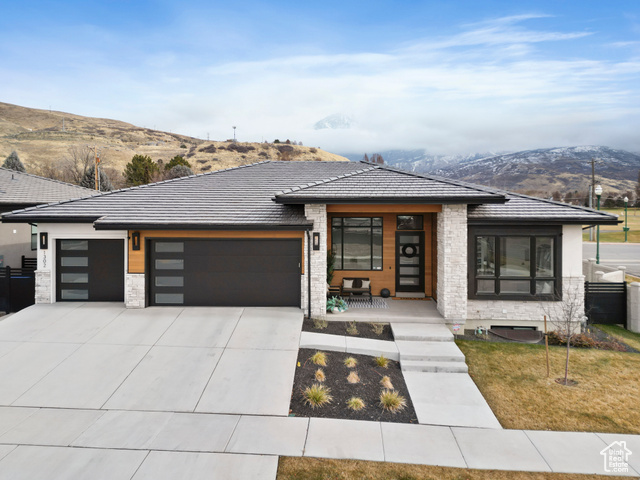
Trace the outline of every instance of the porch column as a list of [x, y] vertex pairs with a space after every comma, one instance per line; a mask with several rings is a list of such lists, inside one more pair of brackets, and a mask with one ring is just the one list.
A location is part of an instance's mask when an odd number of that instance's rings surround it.
[[467, 249], [468, 238], [467, 225], [467, 205], [443, 205], [442, 212], [437, 214], [437, 309], [449, 324], [457, 322], [465, 323], [467, 315], [468, 284]]
[[311, 272], [311, 318], [326, 318], [326, 302], [327, 282], [326, 278], [327, 262], [327, 216], [325, 204], [305, 205], [305, 214], [308, 220], [313, 221], [314, 225], [311, 234], [311, 240], [313, 243], [313, 234], [317, 232], [320, 236], [319, 241], [319, 250], [314, 250], [312, 244], [311, 249], [311, 258], [310, 265], [307, 264], [307, 260], [306, 237], [305, 240], [305, 272], [302, 289], [306, 292], [308, 287], [307, 276]]

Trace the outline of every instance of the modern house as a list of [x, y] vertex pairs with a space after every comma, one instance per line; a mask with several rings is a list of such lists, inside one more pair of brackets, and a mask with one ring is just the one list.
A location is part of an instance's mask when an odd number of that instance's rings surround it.
[[324, 317], [326, 305], [327, 249], [334, 251], [335, 285], [344, 277], [369, 277], [374, 296], [388, 288], [392, 297], [425, 296], [434, 300], [446, 324], [466, 323], [470, 326], [491, 320], [492, 324], [539, 326], [544, 302], [563, 301], [568, 290], [583, 293], [582, 258], [582, 225], [617, 224], [617, 217], [602, 212], [374, 164], [347, 162], [265, 162], [167, 181], [5, 214], [1, 221], [37, 223], [39, 232], [36, 301], [41, 304], [62, 301], [122, 301], [130, 308], [171, 305], [296, 306], [312, 317]]
[[[61, 201], [86, 197], [96, 194], [97, 192], [81, 187], [58, 181], [0, 167], [0, 214], [11, 211]], [[7, 267], [20, 268], [22, 256], [35, 258], [37, 246], [35, 224], [0, 224], [0, 267]]]

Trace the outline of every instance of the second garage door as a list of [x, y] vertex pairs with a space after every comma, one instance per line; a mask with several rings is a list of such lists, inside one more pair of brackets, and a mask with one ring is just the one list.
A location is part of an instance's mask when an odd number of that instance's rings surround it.
[[207, 239], [161, 240], [150, 240], [150, 293], [149, 304], [155, 305], [224, 306], [300, 306], [301, 280], [301, 239]]

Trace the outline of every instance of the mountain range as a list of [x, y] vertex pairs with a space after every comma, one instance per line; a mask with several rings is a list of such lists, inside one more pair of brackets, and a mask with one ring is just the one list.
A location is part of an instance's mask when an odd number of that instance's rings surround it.
[[[595, 181], [603, 186], [606, 194], [623, 194], [628, 191], [632, 192], [637, 184], [640, 167], [640, 154], [602, 146], [574, 146], [530, 150], [518, 152], [473, 153], [466, 155], [432, 155], [423, 150], [393, 150], [378, 152], [383, 156], [385, 163], [402, 169], [441, 176], [504, 189], [539, 194], [545, 196], [557, 191], [562, 193], [587, 191], [588, 186], [591, 182], [591, 162], [595, 160]], [[352, 160], [361, 160], [363, 155], [344, 155]]]

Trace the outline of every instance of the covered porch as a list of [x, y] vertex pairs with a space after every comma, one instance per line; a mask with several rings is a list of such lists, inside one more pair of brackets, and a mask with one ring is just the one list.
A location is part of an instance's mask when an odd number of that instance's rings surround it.
[[[385, 300], [388, 308], [364, 308], [357, 306], [350, 306], [347, 311], [339, 314], [327, 314], [327, 320], [332, 321], [350, 321], [384, 323], [413, 323], [444, 324], [445, 320], [438, 310], [436, 302], [430, 299], [418, 300], [406, 300], [402, 299], [386, 298]], [[378, 301], [381, 297], [374, 297], [374, 301]]]

